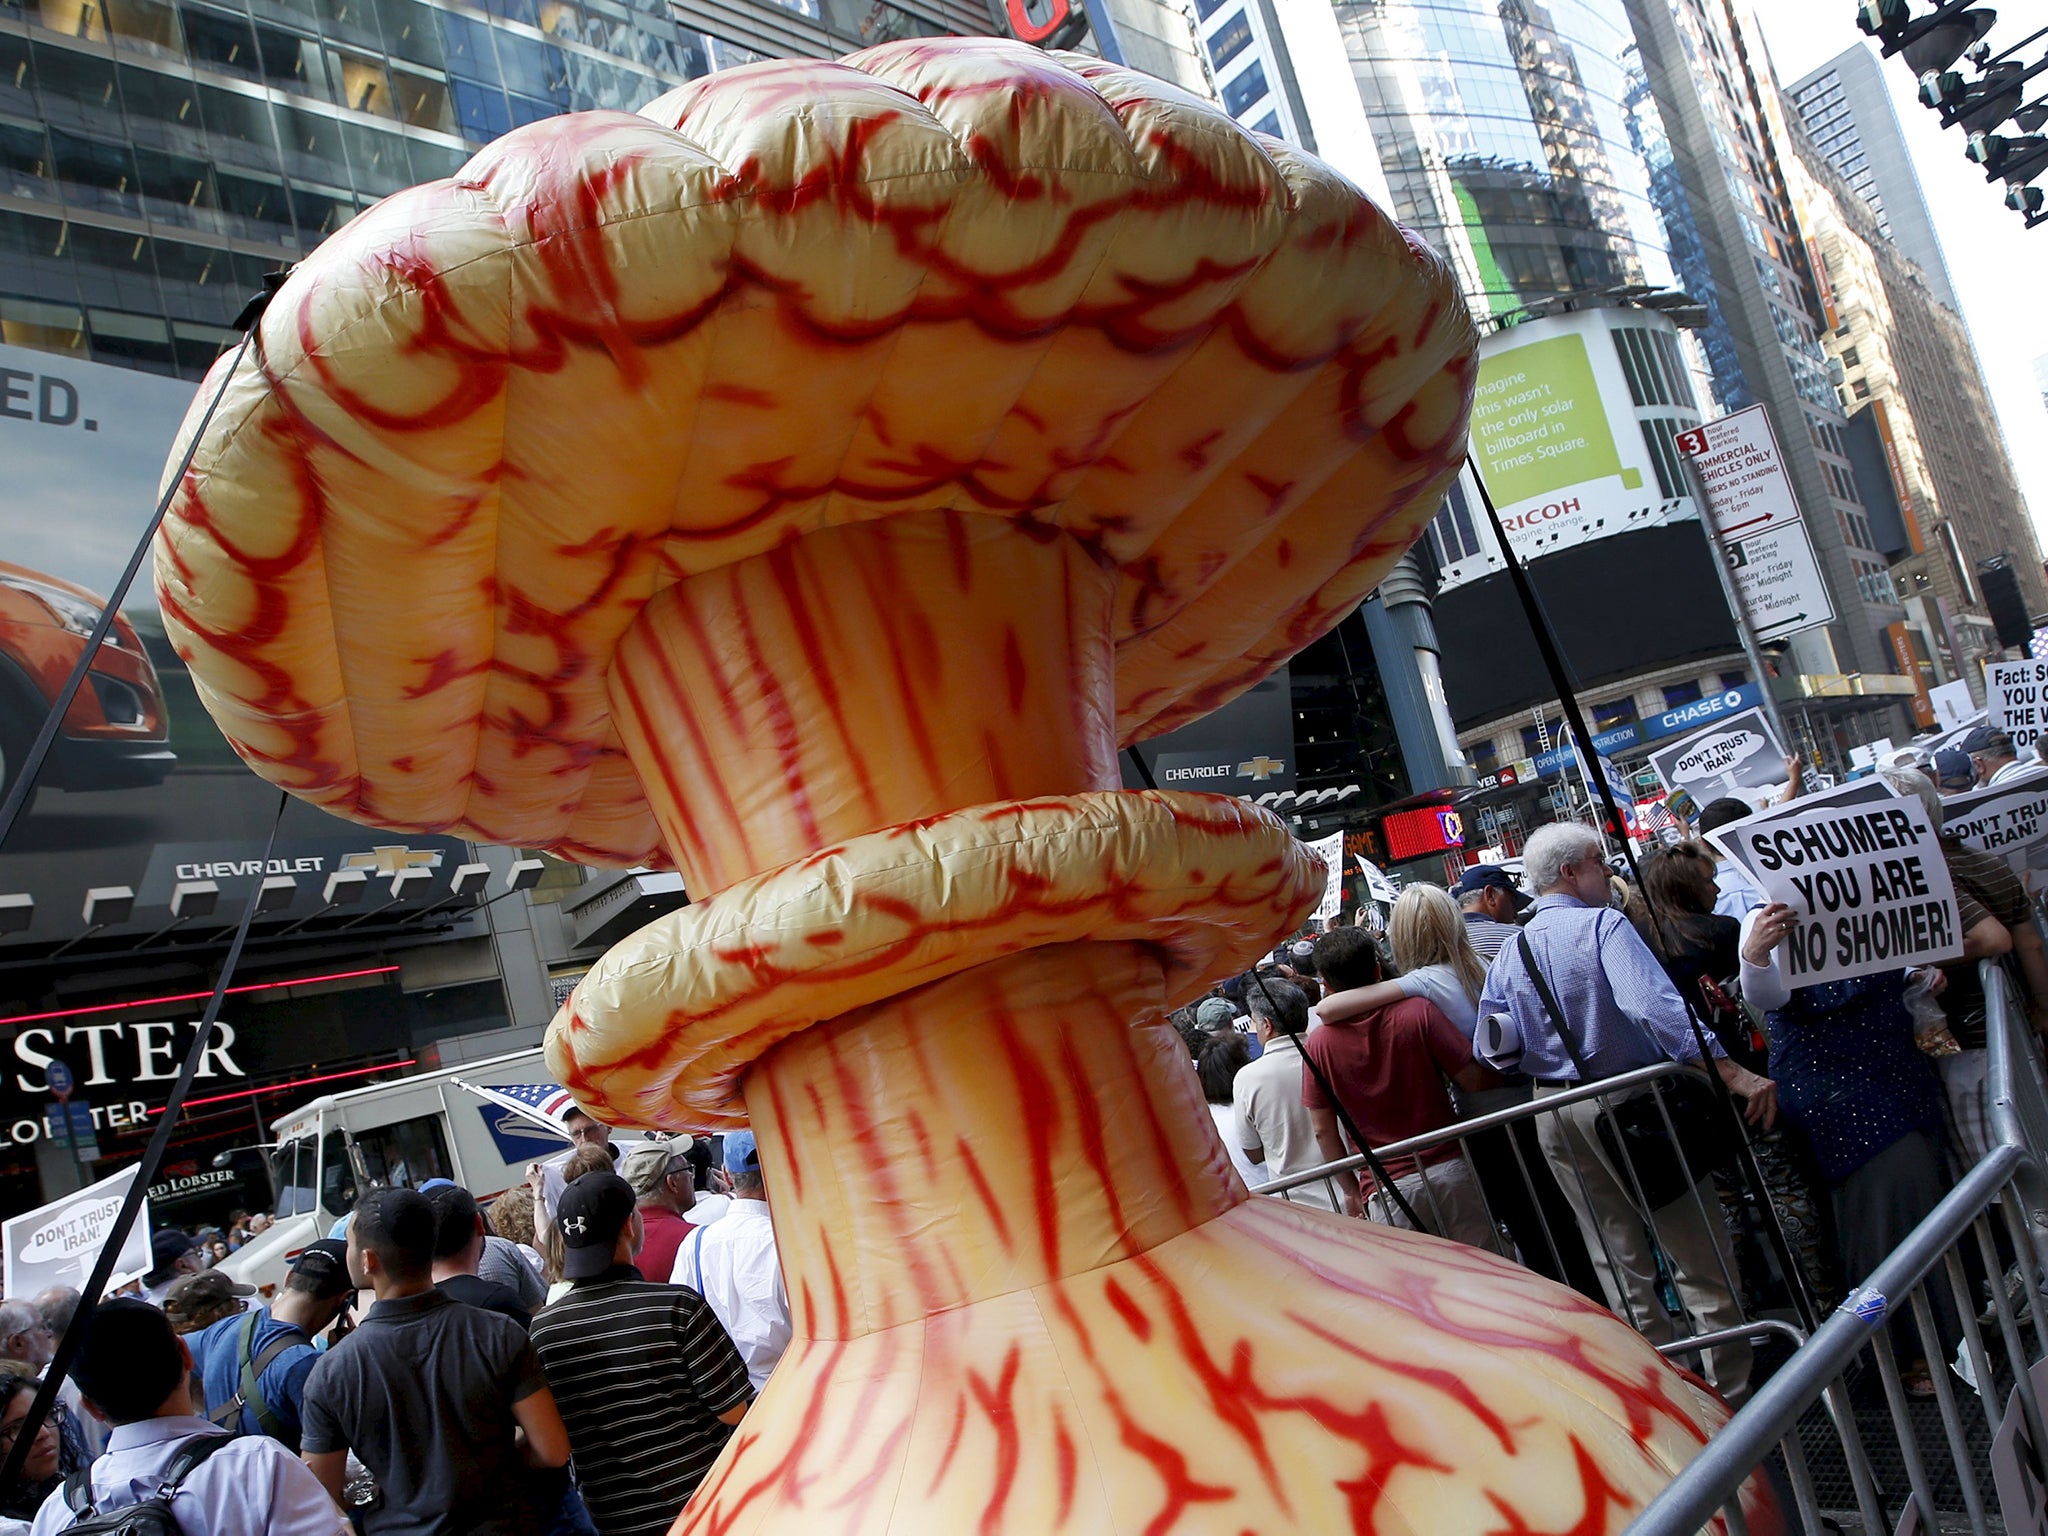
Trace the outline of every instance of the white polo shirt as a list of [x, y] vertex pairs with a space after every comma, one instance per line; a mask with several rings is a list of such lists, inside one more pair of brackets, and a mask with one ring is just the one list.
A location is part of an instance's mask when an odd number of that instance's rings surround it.
[[[1261, 1056], [1238, 1071], [1233, 1083], [1234, 1123], [1240, 1146], [1248, 1150], [1255, 1144], [1265, 1152], [1264, 1177], [1268, 1182], [1315, 1167], [1324, 1161], [1315, 1137], [1312, 1120], [1303, 1100], [1304, 1061], [1291, 1036], [1276, 1033], [1267, 1043]], [[1318, 1181], [1287, 1192], [1286, 1199], [1327, 1209], [1334, 1208], [1327, 1183]], [[1318, 1022], [1311, 1009], [1311, 1026]]]
[[[346, 1536], [351, 1526], [319, 1481], [282, 1443], [263, 1436], [246, 1436], [215, 1452], [188, 1476], [172, 1498], [172, 1515], [182, 1530], [216, 1536]], [[203, 1417], [177, 1415], [117, 1426], [111, 1432], [107, 1452], [92, 1463], [90, 1481], [95, 1508], [104, 1513], [138, 1503], [155, 1492], [176, 1452], [194, 1436], [224, 1433]], [[46, 1499], [33, 1522], [31, 1536], [54, 1536], [76, 1523], [61, 1486]]]
[[696, 1226], [680, 1247], [668, 1281], [697, 1291], [709, 1303], [746, 1365], [754, 1390], [759, 1393], [792, 1338], [790, 1308], [777, 1255], [768, 1204], [763, 1200], [732, 1196], [723, 1217], [707, 1225]]

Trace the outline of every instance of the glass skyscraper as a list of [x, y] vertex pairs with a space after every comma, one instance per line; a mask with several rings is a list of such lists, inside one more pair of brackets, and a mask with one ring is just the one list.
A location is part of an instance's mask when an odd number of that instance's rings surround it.
[[196, 379], [231, 335], [229, 324], [269, 270], [295, 259], [370, 203], [407, 185], [449, 174], [479, 146], [516, 126], [569, 109], [636, 109], [668, 89], [715, 69], [772, 55], [829, 56], [898, 37], [991, 30], [990, 13], [974, 0], [745, 0], [713, 9], [718, 30], [697, 28], [664, 0], [489, 0], [476, 6], [439, 0], [0, 0], [0, 341]]
[[1619, 0], [1339, 0], [1338, 19], [1400, 216], [1452, 256], [1475, 314], [1505, 318], [1546, 297], [1591, 293], [1624, 284], [1669, 285], [1674, 273], [1646, 161], [1638, 148], [1632, 117], [1644, 111], [1639, 61]]

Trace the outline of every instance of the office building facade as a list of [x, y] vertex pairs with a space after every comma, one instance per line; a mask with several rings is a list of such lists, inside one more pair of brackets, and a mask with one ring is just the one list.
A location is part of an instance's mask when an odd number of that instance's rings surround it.
[[[0, 5], [0, 342], [196, 379], [231, 336], [230, 323], [268, 271], [291, 262], [371, 203], [405, 186], [451, 174], [478, 147], [514, 127], [564, 110], [634, 109], [708, 71], [777, 56], [831, 57], [899, 37], [995, 31], [1005, 15], [976, 0], [689, 0], [490, 0], [473, 5], [435, 0], [5, 0]], [[1208, 90], [1188, 17], [1156, 0], [1104, 0], [1102, 51], [1201, 94]]]
[[1941, 244], [1886, 85], [1879, 57], [1861, 42], [1794, 83], [1785, 92], [1811, 135], [1816, 149], [1842, 176], [1848, 188], [1872, 211], [1879, 233], [1920, 269], [1930, 293], [1953, 313], [1959, 310]]
[[1940, 296], [1931, 278], [1890, 239], [1867, 201], [1811, 136], [1795, 123], [1790, 132], [1795, 152], [1786, 165], [1820, 290], [1827, 351], [1840, 368], [1843, 405], [1851, 414], [1852, 437], [1874, 437], [1867, 469], [1859, 468], [1867, 504], [1885, 511], [1881, 535], [1918, 652], [1929, 659], [1933, 683], [1964, 680], [1981, 692], [1981, 662], [2002, 655], [1978, 582], [1982, 563], [2001, 556], [2010, 562], [2030, 614], [2048, 613], [2048, 582], [2043, 579], [2040, 551], [1966, 328]]

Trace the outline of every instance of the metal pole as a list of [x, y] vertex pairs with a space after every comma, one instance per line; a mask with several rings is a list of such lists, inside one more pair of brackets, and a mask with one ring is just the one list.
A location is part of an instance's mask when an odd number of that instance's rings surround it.
[[1701, 525], [1723, 595], [1737, 628], [1743, 648], [1762, 696], [1762, 705], [1780, 741], [1789, 750], [1796, 750], [1796, 739], [1789, 733], [1780, 711], [1753, 627], [1735, 586], [1719, 538], [1711, 507], [1687, 455], [1680, 453], [1679, 457], [1687, 485], [1700, 511]]

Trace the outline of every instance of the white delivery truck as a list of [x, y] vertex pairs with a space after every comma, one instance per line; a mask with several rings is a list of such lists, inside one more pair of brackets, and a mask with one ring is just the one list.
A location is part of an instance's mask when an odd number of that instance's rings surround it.
[[277, 1219], [271, 1228], [230, 1256], [220, 1267], [267, 1298], [283, 1279], [289, 1259], [314, 1240], [326, 1236], [352, 1208], [359, 1192], [381, 1186], [415, 1187], [433, 1176], [453, 1179], [483, 1202], [526, 1179], [527, 1166], [565, 1152], [567, 1140], [539, 1122], [473, 1094], [455, 1080], [492, 1088], [551, 1082], [539, 1047], [321, 1097], [273, 1123], [276, 1145], [269, 1153]]

